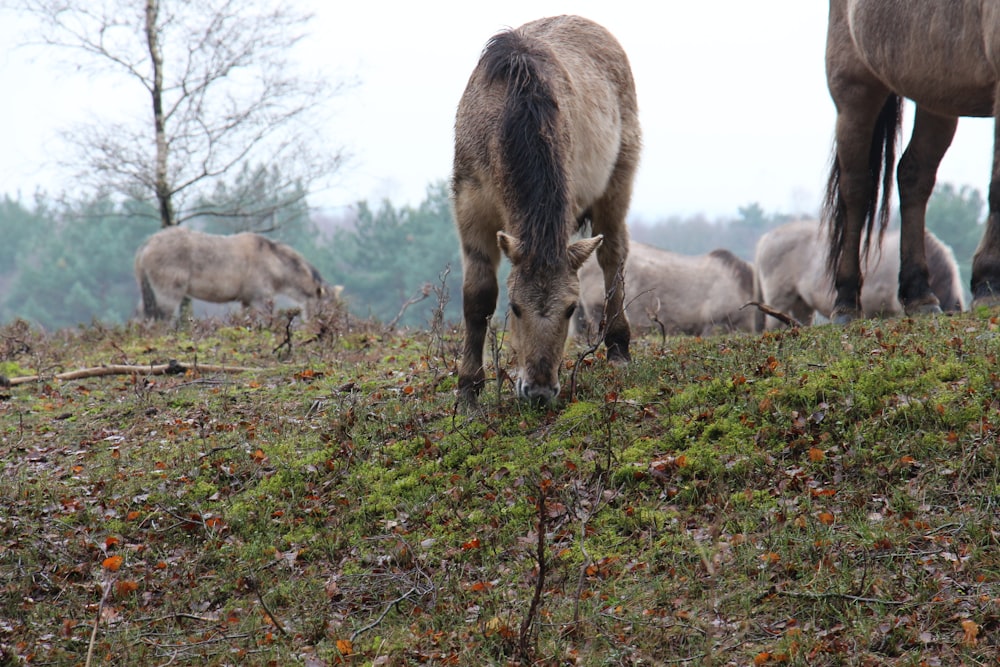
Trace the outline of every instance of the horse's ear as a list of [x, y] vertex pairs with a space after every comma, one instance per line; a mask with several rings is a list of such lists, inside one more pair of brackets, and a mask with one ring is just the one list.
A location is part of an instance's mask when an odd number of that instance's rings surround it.
[[510, 260], [512, 265], [516, 265], [521, 260], [521, 253], [520, 242], [514, 237], [502, 231], [497, 231], [497, 237], [498, 245], [502, 251]]
[[568, 253], [570, 265], [574, 271], [578, 270], [596, 249], [600, 246], [603, 241], [603, 235], [600, 234], [593, 237], [577, 241], [571, 244], [568, 248]]

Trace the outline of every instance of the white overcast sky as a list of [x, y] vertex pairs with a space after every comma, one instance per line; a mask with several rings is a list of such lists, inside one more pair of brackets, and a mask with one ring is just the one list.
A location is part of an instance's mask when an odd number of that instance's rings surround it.
[[[356, 77], [360, 84], [337, 99], [327, 139], [348, 149], [354, 158], [334, 185], [310, 199], [314, 205], [336, 207], [388, 198], [397, 206], [420, 203], [429, 183], [450, 176], [455, 107], [485, 42], [498, 30], [549, 15], [574, 12], [602, 23], [620, 40], [630, 58], [638, 91], [645, 146], [633, 196], [632, 218], [652, 223], [672, 215], [704, 214], [711, 219], [735, 216], [738, 207], [757, 201], [767, 212], [812, 213], [817, 211], [828, 167], [835, 111], [826, 89], [823, 58], [828, 4], [819, 0], [707, 0], [696, 2], [508, 0], [504, 2], [402, 2], [309, 0], [316, 15], [307, 54], [336, 77]], [[0, 134], [0, 192], [29, 201], [38, 186], [52, 193], [67, 187], [51, 162], [59, 153], [58, 131], [73, 122], [120, 112], [113, 85], [98, 87], [64, 66], [54, 70], [39, 52], [12, 48], [23, 36], [23, 26], [9, 15], [0, 16]], [[964, 119], [938, 179], [987, 190], [992, 152], [992, 120]]]

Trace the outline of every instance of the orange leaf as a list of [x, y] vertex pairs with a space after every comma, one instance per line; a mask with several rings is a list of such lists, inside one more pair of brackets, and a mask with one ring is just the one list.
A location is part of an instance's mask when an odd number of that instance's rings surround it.
[[102, 567], [108, 570], [113, 572], [118, 571], [123, 563], [123, 557], [119, 555], [115, 555], [104, 559], [102, 563]]
[[808, 453], [810, 461], [815, 462], [819, 462], [825, 460], [825, 452], [822, 450], [814, 447], [810, 448]]
[[478, 537], [474, 537], [474, 538], [466, 542], [462, 545], [462, 549], [467, 550], [475, 549], [480, 547], [481, 543]]
[[414, 393], [414, 389], [411, 385], [407, 385], [402, 389], [402, 393], [407, 396], [412, 394]]
[[834, 523], [835, 518], [833, 514], [829, 512], [820, 512], [817, 517], [820, 522], [826, 525], [830, 525]]
[[346, 639], [338, 639], [336, 642], [337, 649], [343, 655], [348, 656], [353, 654], [353, 645], [351, 641]]
[[138, 582], [131, 580], [122, 580], [115, 583], [115, 594], [121, 597], [134, 592], [139, 588]]
[[140, 512], [136, 511], [132, 510], [134, 511], [129, 511], [127, 515], [126, 514], [126, 519], [129, 521], [133, 521], [139, 518], [140, 516]]
[[105, 541], [105, 549], [109, 549], [119, 544], [119, 539], [114, 536], [108, 536]]
[[771, 660], [771, 654], [767, 652], [761, 652], [756, 655], [753, 660], [754, 665], [763, 665]]
[[967, 646], [973, 646], [977, 645], [980, 626], [975, 622], [969, 619], [963, 619], [961, 623], [963, 630], [963, 635], [962, 642]]

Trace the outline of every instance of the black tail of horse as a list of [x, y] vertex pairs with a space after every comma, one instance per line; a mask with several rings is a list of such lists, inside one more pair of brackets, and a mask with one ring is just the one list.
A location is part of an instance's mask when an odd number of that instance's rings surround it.
[[160, 314], [155, 295], [148, 277], [144, 270], [141, 275], [140, 284], [141, 295], [143, 306], [143, 313], [146, 319], [155, 319], [160, 317]]
[[551, 57], [548, 51], [515, 32], [500, 33], [490, 41], [483, 54], [486, 76], [490, 82], [505, 82], [507, 96], [500, 129], [500, 147], [504, 169], [505, 198], [511, 211], [520, 219], [513, 220], [524, 258], [543, 267], [553, 259], [565, 256], [568, 235], [566, 230], [567, 184], [560, 144], [558, 124], [559, 108], [554, 92], [548, 81], [548, 61]]
[[[902, 120], [902, 97], [890, 95], [879, 114], [873, 131], [869, 159], [869, 174], [871, 181], [871, 192], [865, 211], [865, 231], [862, 256], [867, 256], [872, 238], [873, 227], [878, 221], [878, 242], [875, 247], [880, 248], [882, 237], [889, 221], [896, 148]], [[841, 170], [835, 147], [833, 153], [831, 171], [822, 210], [822, 221], [829, 226], [830, 249], [828, 257], [828, 266], [831, 273], [835, 272], [843, 251], [846, 216], [846, 208], [840, 192]], [[881, 202], [878, 200], [881, 180]]]

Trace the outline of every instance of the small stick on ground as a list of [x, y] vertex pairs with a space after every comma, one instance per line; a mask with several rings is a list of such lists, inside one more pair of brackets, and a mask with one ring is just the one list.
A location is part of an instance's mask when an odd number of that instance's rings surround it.
[[71, 380], [114, 375], [125, 375], [134, 374], [145, 375], [184, 374], [188, 369], [204, 372], [229, 373], [259, 372], [263, 369], [255, 368], [197, 364], [189, 366], [180, 363], [172, 359], [168, 364], [152, 365], [106, 365], [70, 371], [53, 375], [37, 375], [6, 378], [6, 385], [10, 386], [47, 379], [64, 380]]
[[90, 639], [85, 663], [85, 667], [90, 667], [92, 663], [93, 655], [96, 642], [96, 638], [104, 607], [114, 584], [114, 580], [106, 580], [104, 583], [104, 588], [101, 599], [99, 603]]
[[793, 317], [759, 302], [751, 301], [743, 305], [740, 309], [741, 310], [749, 306], [755, 307], [766, 315], [773, 317], [787, 326], [795, 328], [800, 328], [804, 325]]

